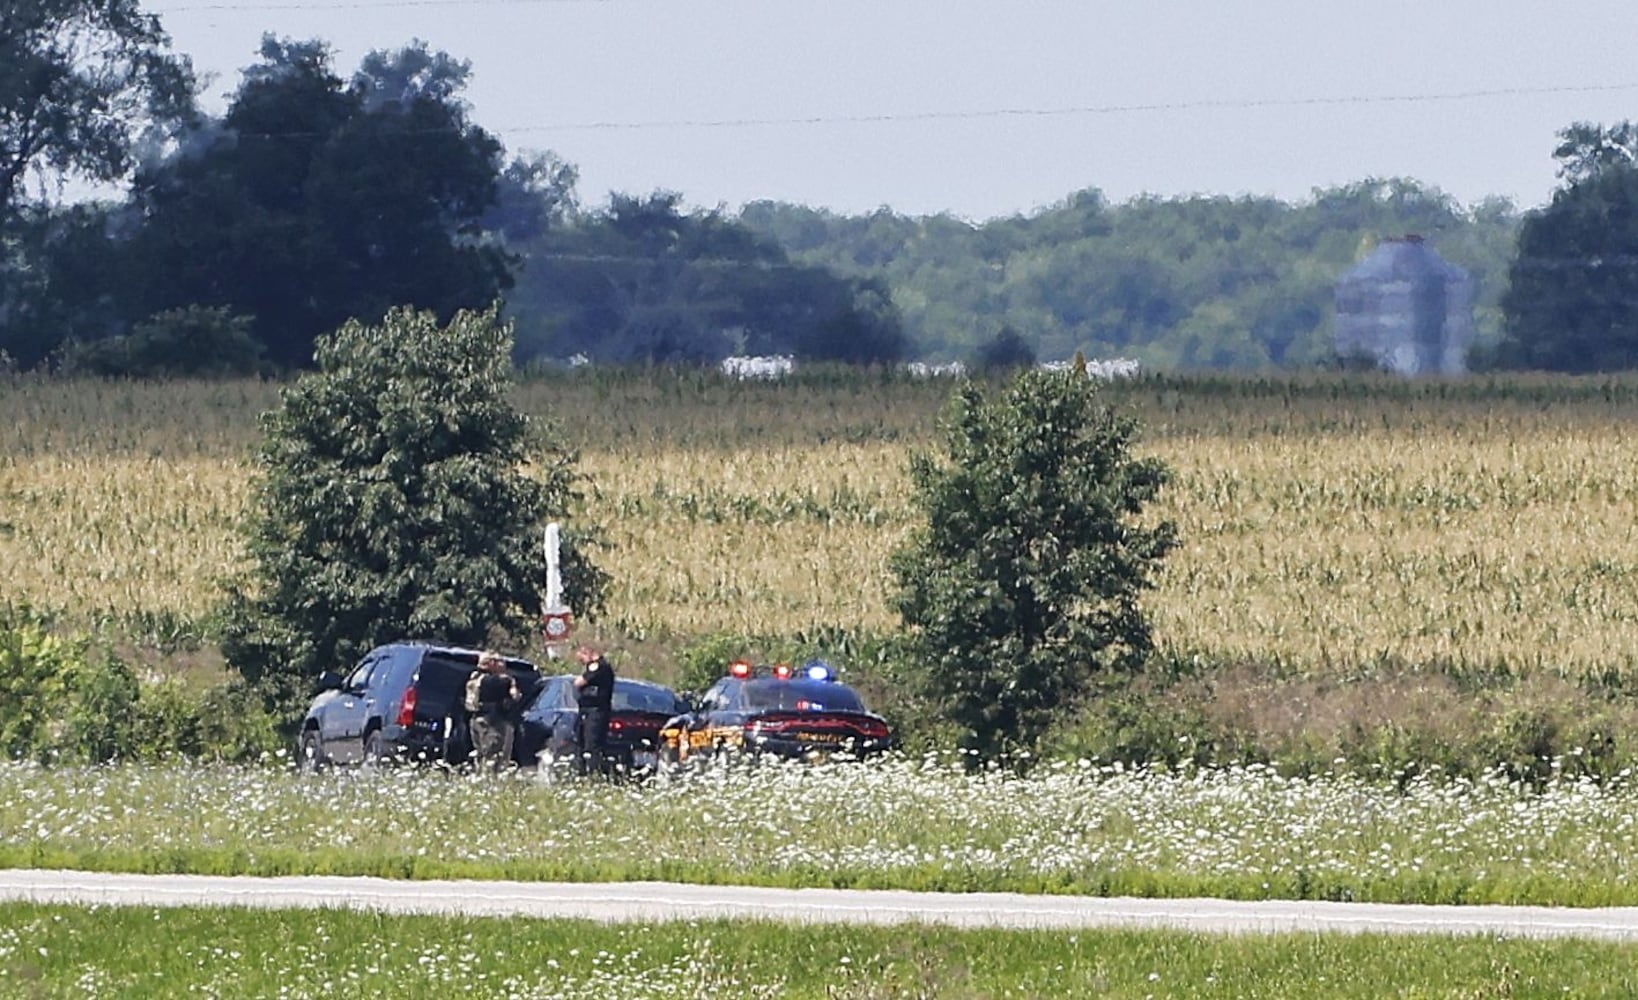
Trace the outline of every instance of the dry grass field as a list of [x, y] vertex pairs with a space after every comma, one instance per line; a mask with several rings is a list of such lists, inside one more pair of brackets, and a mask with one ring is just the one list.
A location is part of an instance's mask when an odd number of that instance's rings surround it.
[[[1255, 665], [1288, 678], [1354, 676], [1383, 668], [1610, 679], [1630, 674], [1638, 644], [1638, 438], [1638, 383], [1555, 380], [1413, 384], [1310, 375], [1294, 380], [1144, 380], [1111, 386], [1108, 399], [1143, 422], [1142, 449], [1163, 458], [1176, 474], [1157, 513], [1177, 521], [1182, 539], [1150, 600], [1158, 639], [1177, 656]], [[561, 438], [580, 450], [590, 516], [603, 525], [613, 546], [602, 558], [616, 580], [606, 630], [636, 639], [725, 631], [780, 634], [832, 624], [892, 629], [885, 559], [912, 523], [904, 461], [911, 448], [932, 446], [949, 383], [876, 377], [803, 379], [779, 384], [730, 382], [710, 375], [602, 374], [528, 381], [516, 390], [520, 407], [555, 421]], [[258, 413], [278, 404], [278, 386], [260, 382], [155, 384], [13, 379], [0, 385], [0, 595], [86, 620], [185, 630], [211, 613], [219, 581], [240, 559], [234, 527], [253, 475]]]

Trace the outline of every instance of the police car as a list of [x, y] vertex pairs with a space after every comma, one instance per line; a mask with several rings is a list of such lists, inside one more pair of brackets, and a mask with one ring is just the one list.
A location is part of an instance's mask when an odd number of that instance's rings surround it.
[[858, 758], [882, 753], [896, 746], [896, 736], [884, 718], [869, 711], [856, 691], [838, 680], [829, 664], [816, 660], [798, 667], [786, 664], [758, 665], [741, 659], [731, 664], [728, 673], [707, 690], [690, 712], [666, 721], [659, 734], [661, 760], [674, 765], [725, 752], [807, 759], [838, 757]]

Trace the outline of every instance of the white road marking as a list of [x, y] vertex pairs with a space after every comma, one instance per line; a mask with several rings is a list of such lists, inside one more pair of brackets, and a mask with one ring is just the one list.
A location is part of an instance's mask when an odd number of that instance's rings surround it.
[[0, 868], [0, 899], [85, 905], [346, 908], [398, 913], [574, 918], [613, 922], [740, 918], [804, 922], [891, 924], [913, 922], [968, 927], [1073, 929], [1099, 927], [1166, 928], [1215, 933], [1326, 932], [1478, 934], [1506, 937], [1577, 937], [1638, 941], [1638, 907], [1566, 908], [1523, 906], [1449, 906], [1339, 902], [1113, 898], [1002, 893], [956, 893], [721, 886], [668, 883], [534, 883], [510, 881], [416, 881], [324, 876], [240, 877], [129, 874]]

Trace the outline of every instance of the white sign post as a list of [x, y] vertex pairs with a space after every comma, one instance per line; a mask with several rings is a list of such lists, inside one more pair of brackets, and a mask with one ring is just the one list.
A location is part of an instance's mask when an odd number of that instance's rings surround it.
[[544, 543], [547, 568], [546, 592], [543, 613], [543, 631], [549, 655], [556, 657], [560, 655], [559, 646], [567, 641], [572, 624], [572, 612], [563, 601], [560, 568], [560, 524], [554, 521], [546, 525]]

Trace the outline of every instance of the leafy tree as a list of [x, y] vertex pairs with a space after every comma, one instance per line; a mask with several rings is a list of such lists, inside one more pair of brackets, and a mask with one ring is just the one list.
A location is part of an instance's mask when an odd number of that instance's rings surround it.
[[372, 52], [349, 83], [332, 70], [327, 45], [265, 38], [261, 63], [248, 68], [223, 120], [200, 132], [191, 146], [138, 177], [135, 198], [141, 221], [124, 245], [133, 275], [121, 288], [126, 316], [140, 317], [193, 304], [223, 307], [254, 318], [256, 334], [278, 365], [310, 366], [314, 338], [354, 318], [369, 324], [400, 304], [433, 311], [442, 319], [491, 302], [510, 283], [508, 254], [495, 242], [482, 239], [480, 221], [495, 201], [502, 151], [499, 140], [470, 122], [458, 95], [470, 68], [419, 43], [393, 53]]
[[1497, 366], [1582, 373], [1620, 371], [1638, 367], [1638, 161], [1633, 154], [1634, 126], [1624, 122], [1605, 131], [1581, 124], [1559, 133], [1563, 141], [1556, 152], [1565, 182], [1546, 207], [1525, 217], [1520, 231], [1508, 289], [1500, 302], [1506, 330], [1494, 356]]
[[[231, 591], [223, 647], [229, 661], [276, 702], [292, 708], [303, 682], [321, 669], [343, 666], [378, 643], [407, 636], [478, 645], [495, 631], [517, 634], [538, 619], [545, 576], [542, 524], [570, 513], [578, 500], [573, 454], [545, 441], [532, 441], [527, 420], [506, 402], [511, 331], [493, 311], [460, 313], [444, 328], [432, 312], [394, 309], [378, 327], [353, 321], [317, 342], [317, 369], [284, 391], [281, 408], [268, 415], [248, 533], [253, 571]], [[607, 578], [587, 557], [584, 534], [565, 533], [563, 573], [567, 600], [578, 611], [590, 615], [599, 609]]]
[[1135, 422], [1102, 404], [1095, 381], [1073, 368], [1063, 372], [1024, 371], [993, 401], [973, 382], [957, 389], [945, 427], [943, 460], [922, 452], [910, 466], [915, 502], [927, 521], [893, 556], [897, 607], [926, 666], [926, 692], [964, 732], [964, 746], [986, 759], [1035, 747], [1056, 718], [1075, 711], [1104, 674], [1136, 670], [1151, 647], [1150, 628], [1137, 600], [1175, 541], [1171, 522], [1146, 525], [1137, 519], [1165, 483], [1168, 473], [1158, 460], [1134, 457]]
[[579, 213], [576, 189], [578, 170], [549, 151], [515, 158], [498, 178], [495, 202], [480, 221], [482, 230], [493, 235], [509, 246], [523, 246], [566, 224]]
[[133, 164], [133, 146], [145, 128], [167, 126], [189, 118], [193, 109], [193, 77], [189, 60], [168, 54], [169, 40], [156, 17], [142, 13], [138, 0], [8, 0], [0, 15], [0, 139], [0, 229], [13, 217], [26, 175], [53, 171], [107, 182], [125, 176]]

